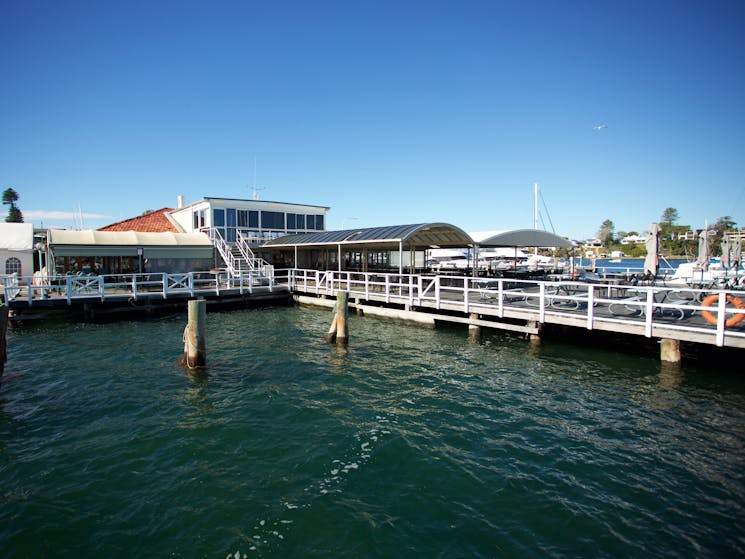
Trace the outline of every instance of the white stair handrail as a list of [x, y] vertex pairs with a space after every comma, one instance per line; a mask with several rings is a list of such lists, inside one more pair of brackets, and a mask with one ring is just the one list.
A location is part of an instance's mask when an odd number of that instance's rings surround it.
[[220, 233], [218, 229], [212, 227], [211, 234], [213, 244], [217, 249], [226, 265], [229, 275], [235, 276], [236, 272], [235, 258], [231, 251], [229, 246]]

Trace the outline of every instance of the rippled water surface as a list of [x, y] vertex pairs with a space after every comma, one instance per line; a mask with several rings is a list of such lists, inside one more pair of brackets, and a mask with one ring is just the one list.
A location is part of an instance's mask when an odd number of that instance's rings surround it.
[[332, 316], [326, 311], [298, 308], [208, 314], [208, 373], [194, 376], [178, 367], [185, 316], [104, 324], [45, 323], [12, 328], [8, 335], [9, 359], [0, 394], [0, 554], [5, 557], [382, 557], [742, 557], [745, 552], [745, 378], [739, 370], [663, 370], [657, 359], [548, 342], [536, 350], [520, 338], [494, 333], [473, 342], [461, 328], [428, 329], [370, 318], [350, 317], [351, 343], [346, 351], [322, 342]]

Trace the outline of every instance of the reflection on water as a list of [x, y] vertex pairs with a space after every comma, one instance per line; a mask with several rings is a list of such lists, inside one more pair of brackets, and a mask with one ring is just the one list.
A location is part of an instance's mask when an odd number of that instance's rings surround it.
[[209, 364], [205, 370], [188, 372], [178, 366], [184, 317], [145, 322], [25, 328], [12, 333], [10, 372], [19, 376], [0, 387], [0, 543], [6, 556], [89, 556], [92, 552], [117, 556], [196, 556], [223, 557], [364, 556], [555, 557], [564, 556], [725, 557], [745, 554], [741, 533], [745, 499], [745, 383], [732, 374], [660, 364], [659, 360], [546, 340], [534, 346], [521, 336], [484, 330], [477, 339], [464, 328], [426, 328], [350, 315], [350, 346], [324, 343], [330, 312], [310, 309], [278, 309], [208, 315]]

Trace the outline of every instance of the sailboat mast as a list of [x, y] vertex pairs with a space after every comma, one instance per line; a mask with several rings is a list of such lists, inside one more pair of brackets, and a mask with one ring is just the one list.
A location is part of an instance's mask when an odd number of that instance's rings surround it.
[[[534, 229], [538, 230], [538, 183], [534, 181]], [[534, 254], [537, 255], [538, 253], [538, 247], [534, 247]]]

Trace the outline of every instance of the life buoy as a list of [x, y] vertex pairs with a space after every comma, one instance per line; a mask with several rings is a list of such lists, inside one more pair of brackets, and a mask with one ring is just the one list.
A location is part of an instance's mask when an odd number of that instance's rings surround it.
[[[726, 301], [738, 309], [745, 309], [745, 304], [741, 299], [728, 294], [726, 297]], [[745, 319], [745, 314], [739, 313], [734, 315], [725, 322], [725, 327], [732, 327]], [[701, 306], [709, 307], [719, 300], [719, 294], [714, 294], [706, 297], [703, 301]], [[713, 325], [717, 325], [717, 317], [709, 311], [707, 310], [702, 311], [702, 315], [706, 321]]]

